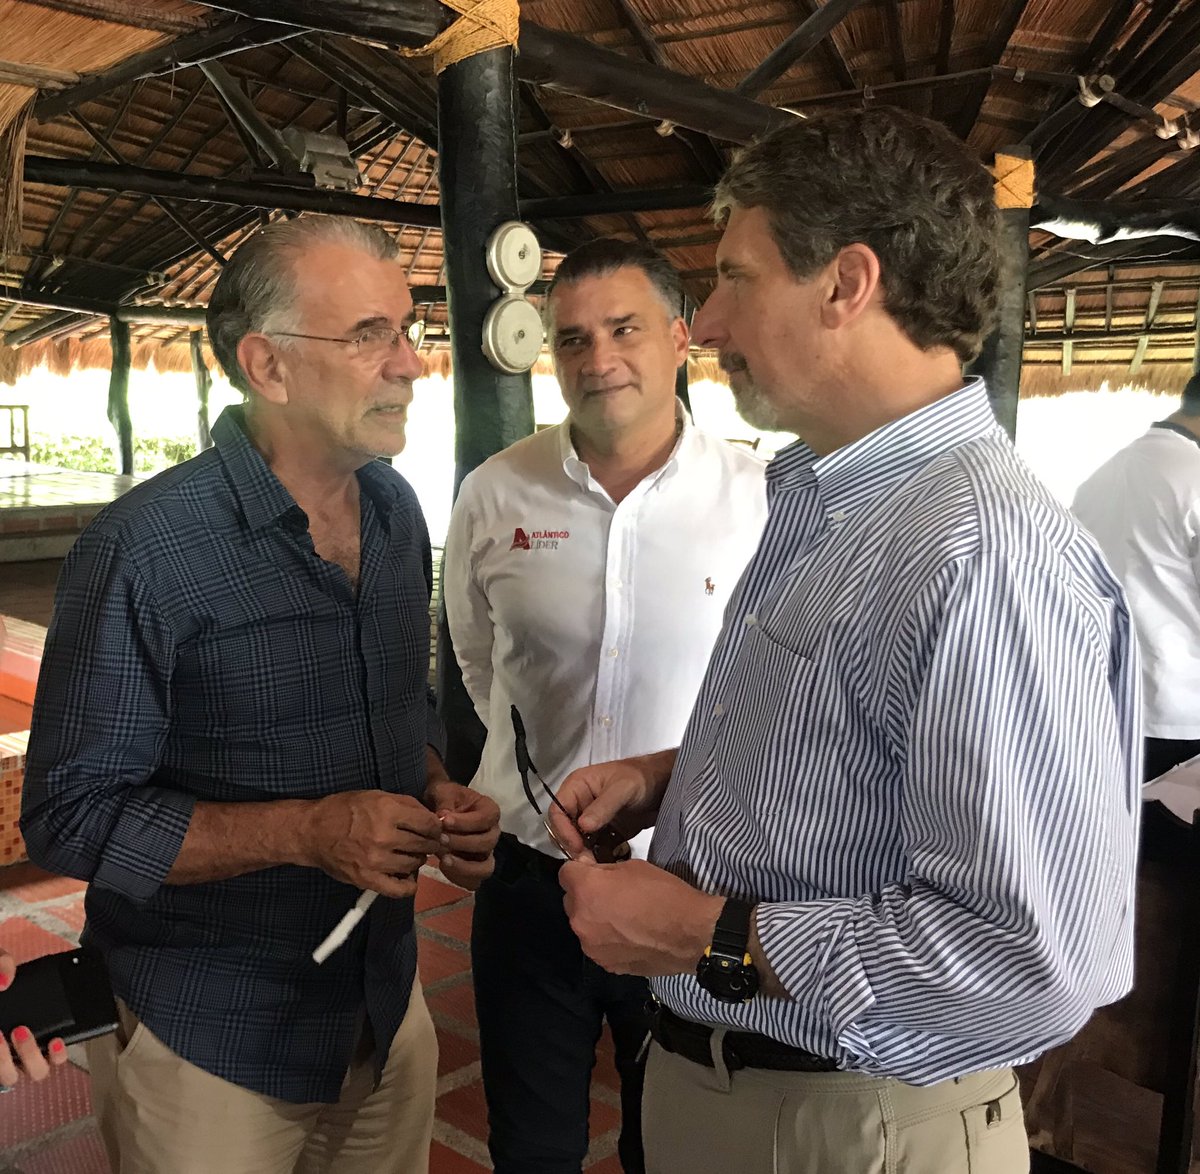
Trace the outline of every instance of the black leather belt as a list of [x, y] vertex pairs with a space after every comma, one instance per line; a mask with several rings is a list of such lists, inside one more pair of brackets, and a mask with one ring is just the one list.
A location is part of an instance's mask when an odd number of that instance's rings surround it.
[[[838, 1070], [835, 1061], [754, 1033], [727, 1031], [722, 1039], [722, 1054], [728, 1071], [752, 1068], [780, 1071], [815, 1072], [833, 1072]], [[681, 1018], [660, 1004], [656, 1009], [651, 1028], [653, 1039], [667, 1051], [709, 1068], [715, 1067], [711, 1047], [713, 1028]]]

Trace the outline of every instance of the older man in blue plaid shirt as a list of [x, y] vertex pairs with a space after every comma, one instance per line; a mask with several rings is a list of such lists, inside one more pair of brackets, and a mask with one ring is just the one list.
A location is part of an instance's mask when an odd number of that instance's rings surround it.
[[[424, 520], [409, 484], [374, 457], [400, 452], [419, 360], [404, 336], [413, 305], [390, 237], [350, 221], [318, 218], [273, 224], [244, 243], [223, 271], [208, 309], [214, 351], [248, 403], [226, 411], [213, 428], [215, 448], [141, 485], [101, 514], [82, 536], [64, 566], [35, 705], [22, 822], [31, 857], [47, 868], [90, 881], [84, 939], [104, 951], [122, 1007], [122, 1031], [89, 1047], [94, 1103], [114, 1168], [125, 1172], [414, 1172], [427, 1170], [437, 1059], [435, 1034], [417, 982], [412, 900], [419, 867], [434, 852], [450, 878], [474, 888], [490, 871], [499, 815], [494, 802], [448, 780], [441, 761], [442, 732], [426, 685], [431, 558]], [[360, 888], [380, 894], [346, 944], [318, 967], [312, 949], [354, 904]]]

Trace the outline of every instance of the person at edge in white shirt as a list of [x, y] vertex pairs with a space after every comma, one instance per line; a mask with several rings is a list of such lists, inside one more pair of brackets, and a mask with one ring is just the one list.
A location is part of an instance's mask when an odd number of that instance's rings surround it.
[[[679, 278], [664, 257], [643, 246], [605, 238], [582, 246], [564, 258], [547, 294], [548, 338], [569, 417], [492, 457], [464, 480], [451, 518], [443, 574], [447, 619], [464, 684], [488, 732], [474, 787], [495, 799], [503, 814], [496, 878], [476, 897], [472, 953], [491, 1154], [497, 1174], [578, 1174], [588, 1149], [589, 1088], [598, 1037], [607, 1018], [621, 1082], [622, 1124], [618, 1153], [626, 1174], [641, 1173], [640, 1100], [649, 1014], [649, 988], [643, 978], [611, 975], [586, 959], [567, 922], [556, 874], [563, 858], [524, 792], [517, 770], [511, 706], [520, 711], [533, 763], [551, 789], [577, 766], [676, 745], [686, 723], [730, 594], [758, 541], [766, 513], [763, 462], [743, 448], [696, 429], [675, 393], [676, 372], [689, 353]], [[529, 778], [543, 814], [547, 794]], [[632, 849], [644, 856], [648, 835]]]
[[[824, 110], [770, 132], [739, 154], [717, 187], [714, 207], [723, 224], [716, 288], [692, 324], [698, 344], [716, 347], [745, 419], [801, 438], [774, 457], [767, 471], [769, 514], [762, 539], [732, 598], [680, 748], [580, 769], [563, 781], [550, 822], [573, 858], [559, 870], [570, 922], [588, 955], [612, 972], [648, 975], [657, 1000], [642, 1108], [647, 1174], [737, 1170], [739, 1174], [1022, 1174], [1031, 1164], [1014, 1068], [1075, 1034], [1096, 1008], [1119, 999], [1132, 985], [1134, 884], [1141, 802], [1139, 685], [1135, 641], [1121, 588], [1093, 541], [1025, 466], [993, 415], [983, 382], [962, 377], [996, 319], [1000, 228], [990, 172], [945, 126], [898, 108]], [[588, 859], [582, 834], [610, 824], [626, 835], [655, 823], [649, 859], [607, 867]]]
[[1179, 409], [1111, 457], [1079, 486], [1072, 505], [1073, 513], [1094, 536], [1127, 593], [1141, 654], [1144, 705], [1145, 779], [1152, 779], [1200, 753], [1200, 374], [1194, 374], [1184, 388]]

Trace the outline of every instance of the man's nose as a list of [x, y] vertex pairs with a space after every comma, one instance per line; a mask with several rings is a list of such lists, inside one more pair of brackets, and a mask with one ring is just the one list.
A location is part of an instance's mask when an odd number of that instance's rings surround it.
[[696, 313], [693, 319], [691, 328], [693, 345], [708, 348], [719, 347], [726, 337], [721, 312], [719, 290], [715, 290], [708, 298]]
[[424, 362], [406, 337], [402, 333], [391, 349], [385, 362], [383, 371], [385, 378], [414, 380], [424, 375]]
[[585, 353], [582, 368], [583, 373], [589, 375], [602, 375], [613, 368], [616, 355], [616, 349], [613, 340], [606, 338], [597, 338], [591, 342]]

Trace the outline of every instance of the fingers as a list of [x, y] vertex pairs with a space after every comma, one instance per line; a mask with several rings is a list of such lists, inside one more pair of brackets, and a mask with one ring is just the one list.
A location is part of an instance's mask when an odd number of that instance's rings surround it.
[[450, 882], [473, 892], [493, 873], [495, 865], [494, 858], [490, 854], [480, 860], [453, 856], [443, 857], [438, 863], [443, 874]]
[[450, 832], [466, 834], [474, 834], [487, 832], [498, 825], [500, 815], [498, 806], [485, 796], [479, 796], [484, 801], [469, 808], [447, 811], [439, 813], [443, 832]]
[[8, 1042], [0, 1032], [0, 1085], [12, 1086], [18, 1083], [20, 1079], [20, 1072]]
[[16, 961], [8, 951], [0, 948], [0, 990], [7, 989], [16, 973]]
[[493, 851], [498, 841], [500, 832], [498, 827], [494, 826], [477, 834], [446, 833], [442, 836], [441, 846], [437, 849], [438, 855], [469, 856], [487, 856]]
[[417, 874], [405, 876], [395, 876], [380, 872], [375, 873], [365, 873], [354, 882], [358, 887], [374, 891], [385, 897], [400, 899], [415, 897], [417, 886]]
[[32, 1032], [26, 1027], [17, 1027], [11, 1034], [10, 1039], [25, 1074], [34, 1082], [42, 1080], [49, 1074], [49, 1065], [41, 1053]]
[[441, 823], [435, 814], [422, 805], [418, 800], [409, 796], [385, 794], [384, 798], [390, 801], [392, 822], [397, 829], [435, 840], [441, 835]]
[[63, 1040], [59, 1038], [51, 1040], [46, 1053], [47, 1058], [51, 1067], [57, 1067], [61, 1066], [67, 1062], [68, 1056], [67, 1048]]

